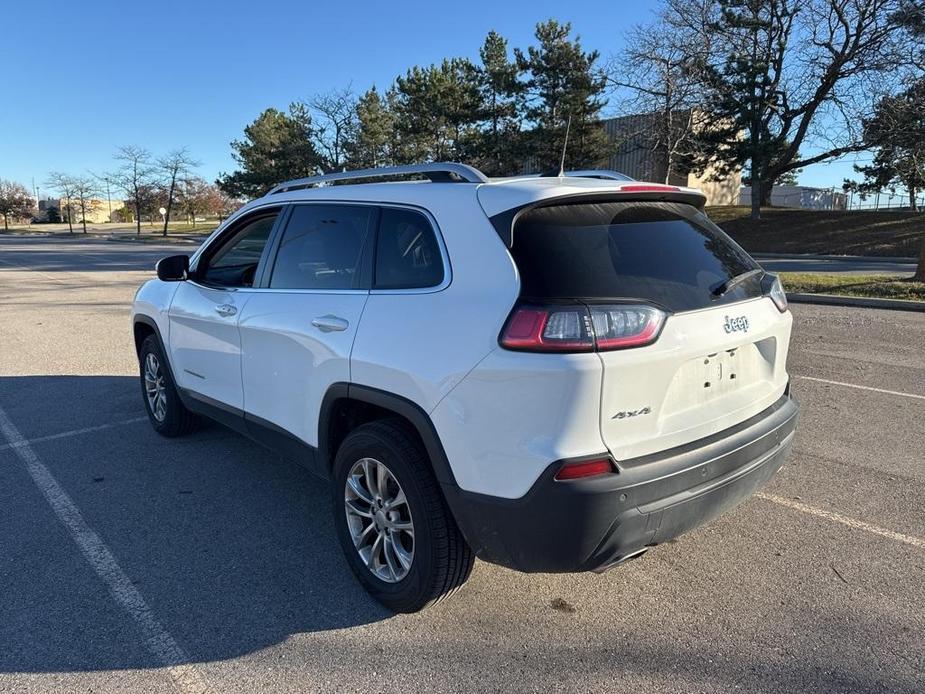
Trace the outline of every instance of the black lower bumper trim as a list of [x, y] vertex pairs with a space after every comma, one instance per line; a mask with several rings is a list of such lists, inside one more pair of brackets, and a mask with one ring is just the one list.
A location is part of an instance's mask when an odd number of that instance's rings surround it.
[[553, 463], [522, 498], [512, 500], [463, 491], [452, 485], [443, 485], [448, 502], [465, 537], [479, 558], [525, 572], [566, 572], [600, 570], [648, 547], [667, 541], [710, 520], [738, 504], [764, 485], [783, 465], [791, 447], [799, 406], [786, 394], [779, 401], [755, 417], [714, 436], [669, 451], [619, 463], [619, 473], [559, 483], [553, 479], [562, 462]]

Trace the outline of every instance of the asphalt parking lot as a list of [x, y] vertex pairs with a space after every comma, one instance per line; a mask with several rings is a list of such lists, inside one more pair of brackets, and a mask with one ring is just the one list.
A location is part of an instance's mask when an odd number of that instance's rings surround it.
[[604, 575], [522, 575], [478, 561], [467, 586], [450, 601], [417, 615], [392, 615], [368, 598], [349, 572], [333, 533], [327, 484], [232, 432], [214, 425], [180, 441], [159, 438], [144, 419], [128, 318], [130, 299], [157, 257], [177, 251], [177, 246], [0, 236], [0, 692], [506, 691], [645, 692], [921, 692], [925, 687], [925, 314], [798, 305], [789, 367], [803, 412], [792, 460], [762, 493], [720, 519]]

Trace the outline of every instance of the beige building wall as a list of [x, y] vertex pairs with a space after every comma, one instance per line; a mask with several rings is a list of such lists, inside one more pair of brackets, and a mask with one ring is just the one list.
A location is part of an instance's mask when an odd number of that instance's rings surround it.
[[701, 190], [707, 197], [706, 206], [738, 205], [741, 185], [741, 174], [738, 170], [726, 175], [719, 181], [709, 181], [711, 172], [708, 168], [701, 177], [694, 173], [688, 174], [687, 186]]
[[[113, 214], [125, 207], [124, 201], [116, 199], [109, 201], [105, 199], [92, 199], [87, 206], [86, 222], [94, 224], [98, 224], [110, 221], [110, 205]], [[57, 208], [63, 220], [64, 216], [61, 211], [67, 207], [67, 199], [48, 199], [40, 201], [40, 210], [44, 211], [51, 207]], [[72, 201], [72, 208], [74, 212], [74, 224], [83, 221], [78, 201]]]
[[[616, 150], [605, 164], [607, 169], [618, 171], [640, 181], [665, 182], [666, 163], [653, 148], [651, 131], [660, 117], [658, 113], [647, 113], [607, 119], [601, 123], [611, 142], [616, 145]], [[741, 183], [741, 172], [737, 171], [725, 175], [718, 181], [709, 180], [714, 170], [709, 169], [700, 176], [694, 173], [673, 172], [668, 182], [673, 185], [685, 185], [701, 190], [707, 197], [706, 205], [737, 205]], [[707, 119], [697, 118], [696, 123], [704, 123]]]
[[[88, 210], [87, 219], [87, 223], [102, 223], [110, 221], [110, 204], [113, 213], [124, 208], [126, 204], [121, 200], [113, 200], [109, 201], [102, 199], [100, 200], [94, 200], [90, 210]], [[79, 219], [80, 213], [78, 208], [77, 213]]]

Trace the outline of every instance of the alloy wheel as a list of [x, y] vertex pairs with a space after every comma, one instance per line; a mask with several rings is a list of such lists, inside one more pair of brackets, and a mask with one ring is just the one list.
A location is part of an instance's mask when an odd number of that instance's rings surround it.
[[347, 477], [344, 492], [345, 509], [348, 528], [355, 547], [361, 559], [372, 574], [381, 580], [390, 583], [397, 583], [407, 576], [413, 562], [415, 542], [411, 510], [404, 492], [395, 477], [385, 464], [372, 458], [362, 458], [353, 465]]
[[166, 390], [162, 368], [156, 355], [152, 352], [148, 352], [145, 357], [144, 366], [144, 381], [146, 396], [151, 413], [158, 422], [163, 422], [167, 413]]

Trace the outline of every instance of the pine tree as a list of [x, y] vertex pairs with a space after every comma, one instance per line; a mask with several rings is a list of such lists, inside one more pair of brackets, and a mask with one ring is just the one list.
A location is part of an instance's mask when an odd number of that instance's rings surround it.
[[389, 107], [388, 100], [381, 97], [374, 85], [360, 98], [356, 105], [355, 130], [351, 134], [346, 146], [349, 165], [355, 169], [371, 168], [393, 164], [394, 116]]
[[865, 181], [858, 187], [861, 192], [879, 191], [897, 184], [907, 191], [912, 211], [917, 211], [916, 197], [925, 187], [925, 77], [901, 94], [882, 98], [873, 117], [863, 123], [865, 140], [874, 152], [872, 164], [865, 166], [855, 166], [856, 170], [865, 176]]
[[220, 174], [217, 183], [221, 190], [232, 197], [257, 197], [279, 182], [295, 178], [313, 175], [319, 171], [324, 162], [313, 144], [314, 132], [310, 115], [305, 104], [293, 103], [286, 114], [274, 108], [266, 109], [257, 119], [245, 128], [244, 139], [232, 141], [233, 157], [241, 168], [230, 174]]
[[475, 148], [473, 164], [488, 175], [513, 175], [519, 173], [523, 161], [521, 127], [524, 87], [519, 78], [520, 72], [516, 62], [509, 60], [507, 40], [495, 31], [490, 31], [480, 51], [481, 64], [477, 72], [481, 102], [479, 112], [480, 130], [477, 144]]
[[[919, 66], [925, 61], [925, 5], [919, 0], [901, 0], [900, 10], [892, 17], [897, 25], [905, 29], [913, 38], [917, 47]], [[923, 78], [919, 78], [909, 90], [911, 101], [918, 104], [917, 110], [909, 114], [909, 127], [912, 135], [918, 132], [917, 153], [915, 158], [918, 162], [919, 178], [925, 176], [923, 172], [925, 164], [922, 160], [922, 148], [925, 141], [925, 125], [922, 121], [925, 113], [925, 104]], [[925, 281], [925, 232], [921, 236], [920, 248], [917, 269], [913, 279], [920, 281]], [[919, 188], [925, 188], [925, 182], [919, 180]], [[911, 139], [906, 141], [908, 145], [914, 145]]]
[[603, 94], [606, 84], [596, 65], [600, 54], [596, 51], [584, 52], [579, 37], [570, 38], [571, 24], [550, 20], [537, 25], [535, 35], [539, 46], [530, 46], [526, 53], [515, 48], [517, 67], [528, 75], [525, 84], [528, 96], [525, 114], [533, 129], [529, 135], [527, 149], [533, 161], [533, 167], [541, 170], [558, 169], [567, 123], [571, 117], [569, 140], [565, 161], [566, 168], [589, 168], [601, 165], [612, 149], [600, 121], [600, 113], [604, 103]]
[[409, 162], [422, 161], [467, 160], [472, 151], [475, 138], [474, 131], [480, 100], [475, 66], [466, 58], [445, 59], [441, 64], [423, 68], [416, 66], [407, 71], [406, 75], [396, 80], [394, 106], [396, 134], [400, 137], [401, 147], [396, 159]]

